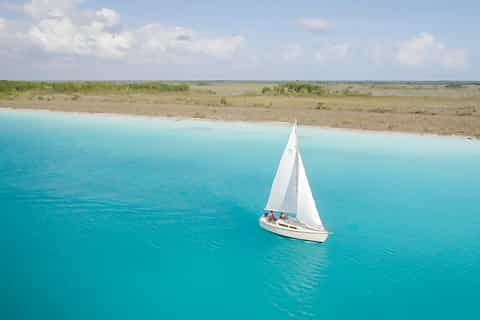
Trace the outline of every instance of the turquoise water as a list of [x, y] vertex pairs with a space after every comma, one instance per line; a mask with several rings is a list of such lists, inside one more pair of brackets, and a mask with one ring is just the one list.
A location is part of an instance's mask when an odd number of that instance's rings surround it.
[[334, 233], [324, 245], [280, 238], [258, 228], [258, 218], [266, 201], [275, 170], [289, 132], [288, 126], [198, 121], [180, 121], [120, 116], [103, 116], [0, 110], [0, 319], [247, 319], [362, 319], [367, 317], [395, 319], [474, 319], [480, 316], [480, 142], [460, 138], [370, 133], [300, 127], [299, 133], [305, 166], [325, 224]]

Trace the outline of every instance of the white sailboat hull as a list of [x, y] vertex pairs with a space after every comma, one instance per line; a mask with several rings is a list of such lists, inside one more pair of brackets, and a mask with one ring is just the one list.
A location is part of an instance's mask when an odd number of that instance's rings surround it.
[[262, 228], [273, 233], [286, 237], [303, 240], [317, 242], [325, 242], [329, 235], [328, 231], [322, 231], [308, 228], [298, 223], [295, 219], [283, 220], [279, 219], [275, 221], [268, 221], [266, 217], [262, 216], [260, 219], [259, 223]]

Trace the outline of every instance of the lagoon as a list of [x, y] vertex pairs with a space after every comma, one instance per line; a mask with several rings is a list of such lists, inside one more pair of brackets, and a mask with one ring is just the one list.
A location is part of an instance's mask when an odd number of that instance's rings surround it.
[[258, 224], [280, 156], [289, 133], [288, 125], [189, 120], [0, 109], [0, 319], [173, 319], [247, 319], [349, 319], [356, 318], [425, 319], [476, 318], [480, 316], [478, 301], [480, 284], [480, 141], [461, 138], [300, 127], [298, 131], [304, 161], [317, 204], [326, 227], [334, 233], [324, 245], [282, 238], [263, 231]]

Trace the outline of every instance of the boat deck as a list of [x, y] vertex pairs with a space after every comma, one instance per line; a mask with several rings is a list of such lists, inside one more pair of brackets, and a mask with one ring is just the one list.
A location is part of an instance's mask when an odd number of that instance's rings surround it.
[[309, 227], [303, 224], [295, 218], [290, 217], [286, 219], [282, 219], [278, 218], [277, 219], [273, 221], [266, 218], [265, 217], [264, 222], [273, 226], [287, 228], [292, 230], [307, 231], [319, 231], [317, 230]]
[[279, 219], [272, 221], [273, 220], [268, 221], [267, 217], [262, 216], [260, 219], [260, 226], [269, 231], [279, 235], [291, 238], [301, 239], [306, 240], [319, 242], [323, 242], [327, 239], [329, 234], [328, 231], [322, 230], [313, 229], [306, 226], [297, 220], [293, 218], [287, 220]]

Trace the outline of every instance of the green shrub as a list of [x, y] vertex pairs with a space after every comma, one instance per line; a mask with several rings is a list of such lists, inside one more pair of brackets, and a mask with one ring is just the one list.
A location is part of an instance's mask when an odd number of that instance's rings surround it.
[[463, 88], [463, 85], [459, 83], [449, 83], [445, 85], [445, 88], [449, 88], [454, 89]]
[[314, 109], [319, 110], [331, 110], [331, 108], [324, 103], [322, 102], [318, 102], [316, 106], [315, 105]]
[[[315, 83], [303, 82], [297, 81], [288, 82], [279, 84], [273, 87], [274, 94], [279, 95], [310, 95], [325, 96], [329, 94], [328, 90], [325, 87]], [[267, 90], [265, 89], [269, 87], [265, 87], [262, 91], [264, 94], [263, 90]], [[265, 92], [269, 92], [268, 90]]]
[[0, 93], [18, 93], [30, 91], [39, 91], [51, 93], [90, 93], [113, 92], [111, 93], [122, 92], [184, 92], [190, 89], [188, 85], [184, 83], [168, 83], [156, 81], [136, 82], [122, 82], [100, 81], [78, 81], [56, 82], [17, 81], [0, 80]]
[[269, 87], [264, 87], [261, 92], [263, 93], [261, 94], [267, 94], [271, 93], [272, 89]]

